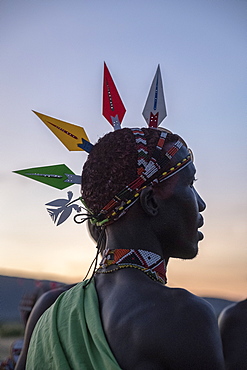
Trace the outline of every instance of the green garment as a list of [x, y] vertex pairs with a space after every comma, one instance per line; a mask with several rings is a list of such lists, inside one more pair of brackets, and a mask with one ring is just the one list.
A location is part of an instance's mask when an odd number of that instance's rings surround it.
[[79, 370], [119, 370], [120, 368], [113, 355], [106, 340], [102, 326], [99, 310], [98, 298], [93, 279], [90, 284], [84, 289], [85, 282], [79, 283], [74, 287], [60, 295], [54, 304], [42, 315], [37, 324], [32, 335], [28, 353], [26, 370], [70, 370], [68, 369]]

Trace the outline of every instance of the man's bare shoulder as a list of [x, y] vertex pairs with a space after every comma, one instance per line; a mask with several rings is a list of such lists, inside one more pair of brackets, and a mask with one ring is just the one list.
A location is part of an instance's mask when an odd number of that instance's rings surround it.
[[233, 304], [226, 307], [221, 313], [218, 320], [219, 324], [220, 331], [223, 338], [223, 343], [226, 337], [228, 342], [232, 341], [234, 344], [234, 336], [245, 336], [247, 340], [247, 299], [244, 300]]
[[[97, 286], [101, 304], [101, 312], [104, 330], [111, 348], [118, 361], [123, 368], [144, 369], [160, 369], [167, 368], [179, 370], [195, 368], [217, 370], [222, 369], [223, 357], [221, 343], [215, 314], [209, 303], [202, 299], [183, 289], [166, 287], [142, 275], [131, 271], [121, 279], [119, 274], [108, 278], [106, 291], [104, 284], [99, 282]], [[109, 285], [109, 279], [116, 279]], [[130, 347], [135, 349], [132, 354]]]
[[219, 326], [223, 345], [223, 349], [226, 365], [226, 369], [246, 369], [247, 347], [246, 348], [247, 338], [247, 299], [227, 306], [220, 315], [219, 320]]
[[185, 289], [181, 288], [175, 288], [167, 287], [163, 291], [163, 298], [165, 301], [168, 299], [170, 303], [173, 303], [177, 311], [186, 312], [191, 312], [190, 316], [194, 315], [199, 312], [207, 316], [213, 317], [215, 320], [215, 313], [211, 304], [202, 298], [192, 293]]
[[194, 295], [185, 289], [164, 287], [156, 297], [156, 309], [148, 315], [142, 330], [149, 334], [141, 336], [143, 340], [142, 347], [151, 350], [151, 354], [156, 352], [157, 359], [158, 357], [164, 366], [162, 355], [165, 349], [165, 360], [168, 364], [172, 364], [172, 368], [181, 369], [193, 368], [208, 369], [222, 369], [223, 359], [221, 343], [215, 314], [211, 305], [200, 297]]
[[243, 323], [244, 319], [247, 324], [247, 299], [245, 299], [245, 300], [234, 303], [231, 304], [224, 309], [221, 313], [219, 317], [219, 324], [221, 325], [227, 323], [225, 322], [230, 323], [234, 324], [234, 325], [240, 321]]
[[154, 312], [149, 314], [153, 314], [152, 321], [154, 324], [156, 321], [157, 329], [163, 330], [158, 323], [165, 323], [167, 326], [167, 318], [169, 318], [172, 325], [176, 325], [178, 324], [182, 327], [196, 328], [203, 327], [210, 324], [215, 326], [217, 323], [214, 311], [211, 305], [205, 300], [182, 288], [177, 288], [163, 287], [159, 286], [159, 289], [154, 289], [151, 297], [153, 301], [158, 303]]

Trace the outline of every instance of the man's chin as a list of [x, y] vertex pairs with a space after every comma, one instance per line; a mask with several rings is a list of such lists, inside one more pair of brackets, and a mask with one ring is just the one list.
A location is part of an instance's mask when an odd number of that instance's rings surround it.
[[182, 253], [178, 255], [174, 255], [170, 257], [186, 260], [190, 260], [194, 258], [198, 255], [198, 244], [197, 244], [192, 248], [191, 248], [188, 250], [184, 250], [183, 253]]
[[198, 242], [197, 242], [192, 245], [194, 246], [190, 246], [192, 247], [187, 251], [188, 253], [187, 252], [187, 257], [184, 258], [187, 259], [191, 259], [195, 258], [198, 254], [199, 250], [198, 249]]

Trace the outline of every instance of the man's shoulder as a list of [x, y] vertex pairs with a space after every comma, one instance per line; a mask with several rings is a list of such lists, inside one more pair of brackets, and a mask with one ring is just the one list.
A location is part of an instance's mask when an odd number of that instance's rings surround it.
[[147, 341], [148, 345], [152, 342], [156, 347], [162, 338], [163, 344], [167, 342], [167, 349], [170, 343], [176, 342], [179, 347], [186, 349], [186, 333], [191, 333], [190, 340], [191, 344], [198, 341], [198, 333], [203, 332], [205, 338], [209, 338], [214, 333], [218, 330], [216, 316], [212, 307], [208, 302], [186, 290], [181, 288], [172, 288], [159, 285], [153, 285], [146, 293], [145, 297], [142, 293], [138, 295], [135, 302], [135, 309], [127, 310], [128, 313], [125, 315], [130, 326], [133, 326], [133, 332], [138, 333], [138, 338], [142, 338], [143, 342]]
[[239, 318], [239, 314], [242, 314], [246, 316], [247, 318], [247, 299], [245, 299], [245, 300], [237, 302], [235, 302], [225, 307], [223, 311], [221, 312], [220, 317], [224, 316], [226, 318]]
[[196, 295], [185, 289], [181, 288], [176, 288], [165, 286], [159, 286], [161, 285], [155, 287], [150, 294], [150, 298], [162, 302], [163, 307], [165, 306], [172, 307], [176, 310], [186, 310], [205, 311], [205, 313], [214, 314], [214, 311], [210, 303], [209, 303], [204, 299]]
[[245, 330], [247, 333], [247, 299], [244, 300], [239, 302], [237, 302], [232, 304], [226, 307], [221, 313], [219, 317], [219, 325], [221, 332], [224, 330], [232, 330], [234, 327], [234, 330]]
[[215, 323], [216, 317], [214, 311], [212, 307], [207, 301], [202, 298], [197, 296], [186, 290], [181, 288], [175, 288], [165, 287], [164, 289], [160, 289], [160, 294], [155, 297], [155, 301], [159, 302], [155, 313], [156, 321], [160, 320], [167, 323], [167, 317], [169, 317], [172, 323], [177, 324], [181, 326], [195, 326], [203, 325], [211, 323]]
[[[165, 351], [165, 357], [169, 363], [174, 364], [174, 368], [182, 368], [182, 363], [186, 364], [185, 369], [189, 368], [190, 360], [195, 369], [200, 363], [201, 369], [212, 367], [212, 369], [221, 369], [222, 352], [216, 317], [212, 307], [208, 302], [184, 289], [165, 287], [155, 299], [154, 309], [147, 312], [145, 320], [138, 322], [139, 326], [139, 331], [138, 336], [141, 346], [147, 354], [150, 349], [152, 353], [156, 353], [157, 358], [162, 357], [161, 354]], [[201, 360], [205, 361], [205, 365], [201, 365]], [[212, 365], [215, 362], [217, 366]], [[177, 355], [181, 356], [181, 360]]]
[[[148, 278], [143, 283], [144, 277], [140, 274], [134, 279], [128, 279], [129, 275], [120, 281], [120, 274], [118, 274], [118, 281], [114, 280], [114, 284], [100, 284], [100, 278], [97, 286], [100, 303], [103, 326], [107, 339], [117, 359], [128, 368], [135, 368], [134, 364], [140, 366], [144, 363], [155, 364], [157, 369], [167, 367], [181, 369], [197, 368], [218, 370], [222, 368], [222, 352], [216, 317], [212, 308], [208, 302], [184, 289], [167, 287], [157, 283]], [[112, 273], [111, 280], [116, 279]], [[136, 351], [130, 351], [130, 347]], [[127, 359], [125, 353], [129, 354]], [[205, 365], [201, 365], [202, 361]]]
[[[180, 342], [181, 347], [186, 348], [184, 341], [186, 342], [186, 337], [185, 333], [190, 333], [190, 342], [192, 344], [198, 340], [198, 333], [202, 332], [205, 334], [205, 338], [210, 338], [212, 333], [218, 330], [216, 317], [212, 307], [208, 302], [201, 298], [184, 289], [178, 288], [173, 288], [165, 287], [155, 299], [155, 310], [148, 313], [149, 319], [143, 322], [147, 332], [151, 333], [155, 331], [155, 336], [166, 339], [170, 343], [173, 339], [176, 340], [178, 345]], [[164, 338], [164, 333], [166, 333], [166, 337]], [[177, 333], [181, 333], [180, 337]]]

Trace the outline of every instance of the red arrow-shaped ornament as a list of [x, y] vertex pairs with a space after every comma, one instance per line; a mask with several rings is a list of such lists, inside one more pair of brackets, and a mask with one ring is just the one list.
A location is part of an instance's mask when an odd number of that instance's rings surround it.
[[116, 87], [108, 69], [105, 62], [104, 64], [104, 68], [103, 89], [103, 107], [102, 114], [109, 122], [114, 128], [114, 130], [120, 129], [120, 126], [126, 111], [125, 107], [123, 103]]

